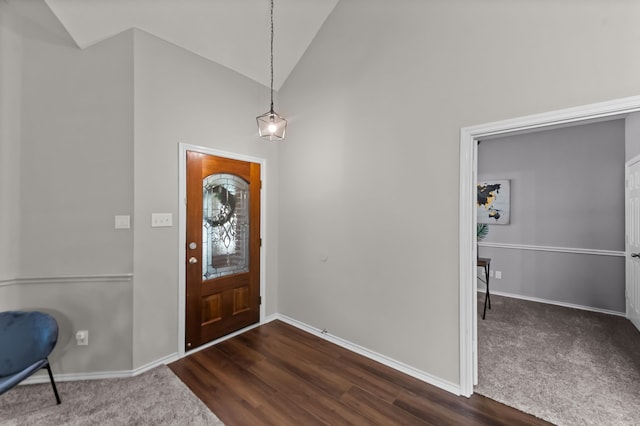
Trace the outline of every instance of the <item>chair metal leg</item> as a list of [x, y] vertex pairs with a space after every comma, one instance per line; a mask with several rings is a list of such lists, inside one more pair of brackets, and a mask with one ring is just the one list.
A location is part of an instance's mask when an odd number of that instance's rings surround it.
[[485, 270], [485, 274], [486, 292], [485, 297], [483, 314], [482, 318], [484, 321], [486, 314], [487, 306], [487, 302], [490, 310], [491, 309], [491, 305], [489, 287], [489, 281], [490, 277], [489, 270], [490, 266], [487, 263], [484, 268]]
[[486, 296], [488, 299], [488, 308], [491, 309], [491, 302], [489, 286], [489, 279], [490, 275], [489, 268], [487, 268], [486, 277]]
[[52, 373], [50, 365], [48, 361], [47, 359], [47, 361], [46, 368], [48, 372], [53, 390], [55, 395], [58, 406], [61, 402], [57, 389]]
[[485, 294], [485, 298], [484, 307], [482, 319], [484, 320], [486, 315], [487, 303], [487, 297]]

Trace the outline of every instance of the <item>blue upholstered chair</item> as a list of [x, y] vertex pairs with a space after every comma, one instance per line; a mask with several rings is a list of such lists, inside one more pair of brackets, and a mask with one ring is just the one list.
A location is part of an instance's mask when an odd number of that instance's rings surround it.
[[61, 403], [57, 390], [48, 359], [57, 342], [58, 334], [58, 325], [56, 321], [51, 315], [40, 312], [6, 311], [8, 312], [0, 312], [0, 396], [42, 368], [46, 368], [48, 372], [56, 399], [57, 405]]

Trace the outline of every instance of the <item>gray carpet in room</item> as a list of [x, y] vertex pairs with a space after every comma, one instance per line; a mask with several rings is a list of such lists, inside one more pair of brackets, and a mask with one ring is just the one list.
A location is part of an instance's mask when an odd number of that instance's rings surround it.
[[135, 377], [122, 379], [94, 380], [56, 383], [62, 400], [62, 405], [56, 405], [55, 398], [50, 384], [25, 385], [19, 386], [0, 396], [0, 425], [27, 425], [32, 426], [75, 425], [224, 425], [166, 366], [161, 366]]
[[475, 392], [559, 425], [640, 425], [640, 333], [626, 318], [492, 295], [492, 310], [487, 310], [486, 321], [481, 319], [484, 293], [478, 293], [478, 343], [479, 381]]

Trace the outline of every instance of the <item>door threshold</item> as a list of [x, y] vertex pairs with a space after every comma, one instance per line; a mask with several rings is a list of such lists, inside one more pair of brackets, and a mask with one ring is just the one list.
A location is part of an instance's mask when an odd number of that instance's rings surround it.
[[194, 349], [185, 352], [181, 358], [188, 356], [215, 345], [224, 341], [232, 338], [243, 333], [251, 330], [263, 324], [259, 320], [258, 322], [233, 332], [214, 340], [200, 346]]

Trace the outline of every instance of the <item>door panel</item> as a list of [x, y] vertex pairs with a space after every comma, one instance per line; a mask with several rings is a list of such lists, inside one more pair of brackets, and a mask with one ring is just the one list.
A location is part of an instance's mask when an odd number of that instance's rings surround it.
[[260, 275], [260, 164], [223, 158], [187, 150], [187, 191], [186, 304], [186, 350], [190, 350], [208, 342], [259, 321]]
[[625, 232], [626, 236], [626, 245], [625, 250], [626, 262], [626, 304], [627, 316], [632, 323], [640, 330], [640, 161], [627, 166], [626, 187], [626, 228]]

